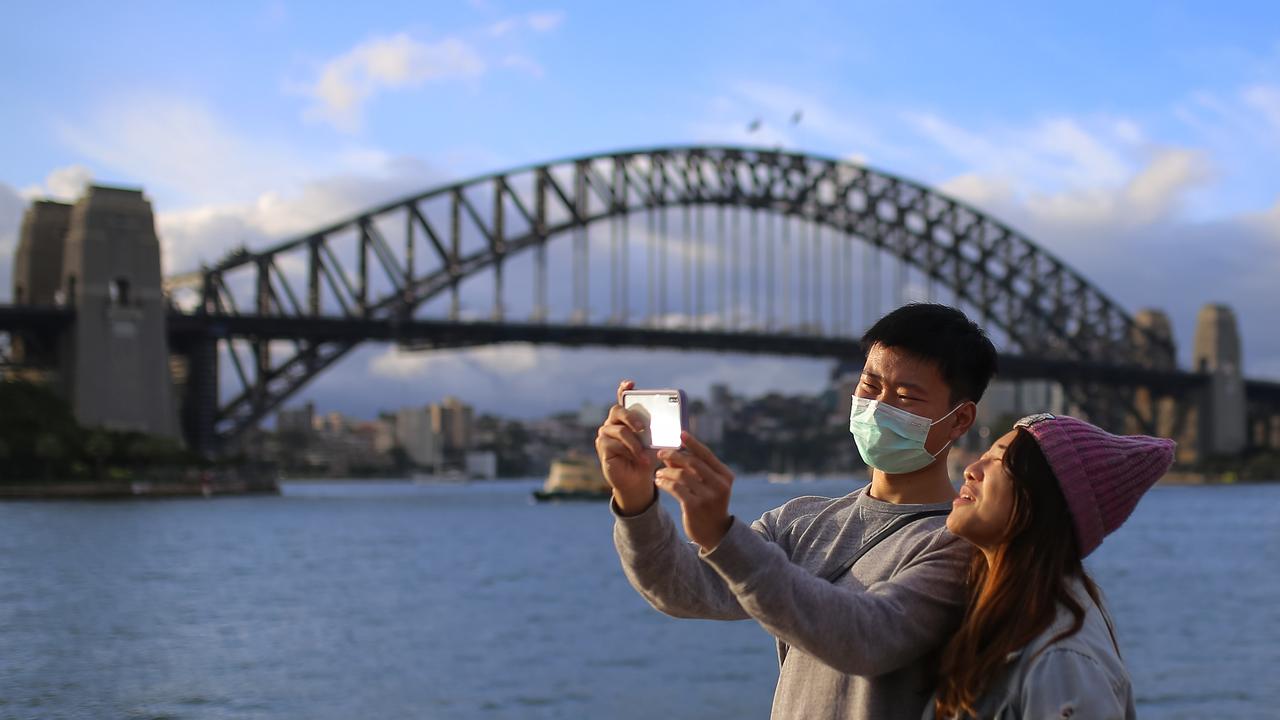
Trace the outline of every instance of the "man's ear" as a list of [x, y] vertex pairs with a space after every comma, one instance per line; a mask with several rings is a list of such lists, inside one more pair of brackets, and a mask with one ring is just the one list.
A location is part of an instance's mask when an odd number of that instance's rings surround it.
[[977, 406], [976, 402], [970, 401], [966, 401], [955, 411], [956, 423], [951, 434], [951, 440], [955, 441], [963, 435], [972, 427], [976, 420], [976, 414]]

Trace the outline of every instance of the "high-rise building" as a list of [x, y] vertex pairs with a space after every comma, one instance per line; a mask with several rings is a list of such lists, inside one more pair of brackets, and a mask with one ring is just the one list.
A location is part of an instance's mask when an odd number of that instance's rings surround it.
[[277, 413], [276, 428], [278, 434], [309, 435], [313, 432], [315, 417], [315, 407], [313, 402], [309, 402], [300, 407], [282, 410]]
[[397, 410], [395, 424], [395, 436], [398, 444], [415, 464], [424, 467], [437, 468], [443, 464], [443, 437], [436, 430], [432, 411], [430, 407], [408, 407]]
[[431, 427], [443, 440], [443, 449], [450, 453], [463, 453], [470, 448], [473, 428], [473, 409], [455, 397], [446, 396], [441, 403], [430, 405]]

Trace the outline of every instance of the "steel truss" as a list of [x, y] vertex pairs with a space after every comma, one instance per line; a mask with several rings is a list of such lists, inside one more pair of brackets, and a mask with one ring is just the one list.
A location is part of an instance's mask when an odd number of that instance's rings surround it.
[[[889, 255], [945, 288], [1009, 338], [1003, 351], [1051, 361], [1166, 370], [1175, 368], [1172, 341], [1138, 326], [1127, 312], [1072, 268], [1016, 231], [961, 202], [913, 182], [847, 162], [804, 154], [728, 147], [676, 147], [585, 156], [473, 178], [398, 200], [262, 251], [240, 250], [214, 265], [166, 280], [166, 293], [189, 314], [209, 319], [240, 317], [314, 319], [411, 320], [416, 309], [438, 297], [450, 298], [450, 318], [459, 319], [459, 284], [479, 274], [492, 272], [495, 292], [492, 320], [504, 320], [504, 269], [513, 258], [531, 252], [535, 271], [532, 320], [547, 320], [548, 245], [562, 237], [572, 241], [574, 324], [589, 321], [591, 275], [587, 227], [611, 222], [610, 324], [650, 328], [668, 314], [667, 272], [656, 273], [661, 292], [655, 291], [653, 264], [674, 237], [690, 249], [683, 271], [685, 313], [706, 329], [759, 332], [763, 297], [766, 329], [795, 336], [824, 335], [822, 327], [774, 328], [774, 236], [768, 232], [762, 248], [757, 223], [781, 222], [782, 242], [799, 242], [808, 283], [821, 283], [828, 273], [832, 288], [851, 281], [852, 247], [862, 242], [873, 262]], [[239, 436], [358, 344], [362, 338], [287, 340], [262, 334], [243, 342], [223, 345], [240, 388], [209, 420], [219, 440]], [[628, 283], [638, 274], [627, 267], [627, 217], [643, 215], [662, 246], [649, 248], [650, 317], [637, 319], [630, 313]], [[817, 289], [801, 298], [802, 312], [834, 319], [847, 335], [855, 332], [852, 303], [833, 296], [828, 308]], [[736, 280], [726, 296], [725, 257], [752, 257], [749, 323]], [[667, 228], [669, 209], [719, 208], [716, 233], [706, 233], [701, 212], [693, 229], [686, 211], [678, 228]], [[706, 318], [703, 278], [719, 274], [720, 318]], [[1093, 387], [1081, 385], [1072, 390], [1073, 398], [1088, 408]], [[796, 219], [810, 232], [791, 239], [789, 227]], [[719, 251], [719, 267], [707, 267], [708, 248]], [[822, 259], [824, 236], [830, 247], [830, 262]], [[733, 229], [725, 233], [725, 210]]]

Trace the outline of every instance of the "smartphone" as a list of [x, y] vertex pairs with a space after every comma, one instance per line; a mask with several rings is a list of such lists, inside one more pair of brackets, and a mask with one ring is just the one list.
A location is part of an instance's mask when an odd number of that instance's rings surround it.
[[648, 448], [677, 448], [681, 446], [680, 431], [687, 429], [687, 405], [685, 393], [678, 389], [664, 389], [660, 390], [634, 390], [624, 391], [622, 399], [624, 408], [644, 415], [647, 420], [647, 427], [641, 434], [641, 442]]

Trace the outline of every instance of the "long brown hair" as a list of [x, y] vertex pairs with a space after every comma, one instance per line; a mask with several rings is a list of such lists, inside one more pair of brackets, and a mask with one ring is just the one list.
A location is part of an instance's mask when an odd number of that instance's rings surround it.
[[1084, 571], [1071, 518], [1056, 477], [1031, 433], [1020, 428], [1002, 457], [1004, 469], [1012, 477], [1013, 505], [1005, 539], [994, 554], [990, 566], [984, 554], [974, 546], [968, 570], [969, 597], [962, 625], [943, 652], [940, 665], [940, 679], [935, 710], [938, 718], [976, 717], [975, 704], [1006, 665], [1008, 654], [1021, 649], [1047, 629], [1055, 619], [1059, 604], [1073, 615], [1073, 625], [1052, 640], [1056, 641], [1074, 634], [1083, 626], [1086, 610], [1070, 591], [1070, 581], [1078, 577], [1095, 603], [1102, 608], [1098, 588]]

